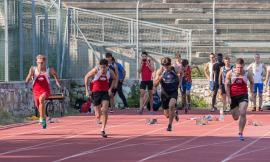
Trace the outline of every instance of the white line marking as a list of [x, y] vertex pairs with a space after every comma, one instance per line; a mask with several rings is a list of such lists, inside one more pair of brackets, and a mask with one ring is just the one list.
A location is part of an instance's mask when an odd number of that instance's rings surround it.
[[[135, 139], [139, 137], [141, 137], [155, 132], [159, 131], [163, 129], [165, 129], [165, 127], [163, 127], [158, 129], [157, 129], [153, 131], [148, 132], [140, 135], [132, 136], [129, 138], [115, 142], [101, 147], [96, 148], [86, 151], [76, 154], [70, 156], [57, 160], [53, 161], [56, 162], [58, 162], [66, 160], [77, 157], [89, 154], [101, 149], [106, 148], [110, 146], [112, 146], [116, 144], [122, 143], [130, 140]], [[184, 123], [188, 122], [191, 120], [186, 120], [188, 121], [181, 122], [181, 124]], [[180, 124], [180, 122], [176, 124], [174, 125], [176, 126]]]

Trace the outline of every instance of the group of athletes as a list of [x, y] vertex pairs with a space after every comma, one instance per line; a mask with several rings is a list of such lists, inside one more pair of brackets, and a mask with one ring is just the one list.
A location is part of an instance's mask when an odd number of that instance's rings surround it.
[[[234, 120], [239, 120], [239, 136], [240, 140], [244, 140], [243, 131], [246, 124], [246, 113], [249, 99], [248, 94], [248, 85], [249, 83], [250, 93], [254, 104], [253, 111], [256, 111], [256, 103], [257, 91], [259, 98], [259, 111], [262, 111], [262, 96], [264, 83], [270, 87], [269, 80], [270, 68], [267, 68], [260, 60], [260, 54], [254, 56], [254, 62], [246, 68], [243, 58], [237, 58], [233, 66], [229, 57], [225, 57], [220, 53], [216, 55], [212, 53], [209, 56], [210, 61], [205, 65], [204, 70], [205, 75], [209, 81], [210, 89], [212, 92], [212, 107], [211, 111], [215, 111], [218, 109], [215, 107], [218, 90], [222, 94], [223, 108], [219, 109], [221, 113], [227, 110], [227, 104], [230, 104], [230, 110]], [[149, 101], [150, 110], [153, 114], [152, 118], [148, 124], [154, 124], [158, 121], [154, 117], [153, 100], [153, 93], [160, 84], [161, 93], [160, 91], [161, 103], [165, 117], [168, 118], [168, 122], [167, 131], [172, 131], [172, 125], [174, 120], [179, 121], [178, 112], [176, 105], [178, 97], [178, 91], [180, 87], [182, 107], [188, 110], [191, 106], [191, 99], [190, 92], [192, 85], [191, 73], [193, 68], [199, 68], [189, 65], [188, 59], [181, 59], [181, 56], [178, 52], [173, 59], [165, 57], [160, 60], [161, 67], [155, 70], [154, 61], [146, 52], [142, 52], [138, 70], [141, 79], [140, 86], [140, 103], [139, 114], [142, 114], [145, 106], [145, 95], [147, 89]], [[114, 104], [114, 96], [117, 91], [124, 104], [124, 108], [128, 107], [125, 97], [122, 90], [122, 84], [125, 78], [125, 71], [122, 65], [115, 61], [111, 53], [106, 53], [106, 58], [99, 61], [99, 64], [92, 69], [85, 75], [84, 79], [86, 95], [92, 98], [95, 115], [98, 124], [101, 124], [101, 136], [105, 138], [107, 137], [105, 130], [108, 118], [108, 110], [112, 111]], [[45, 64], [45, 57], [39, 54], [36, 58], [37, 65], [30, 68], [26, 83], [33, 79], [33, 93], [35, 104], [39, 111], [40, 117], [39, 121], [43, 128], [46, 128], [46, 122], [44, 110], [45, 99], [50, 96], [49, 81], [49, 77], [53, 76], [56, 82], [57, 86], [61, 87], [57, 74], [53, 68], [47, 68]], [[266, 79], [263, 83], [263, 73], [266, 73]], [[154, 80], [152, 77], [155, 71]]]

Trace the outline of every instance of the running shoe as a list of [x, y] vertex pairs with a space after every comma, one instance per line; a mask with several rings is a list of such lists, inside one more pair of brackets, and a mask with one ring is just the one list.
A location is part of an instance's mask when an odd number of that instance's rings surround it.
[[188, 108], [186, 106], [185, 108], [185, 114], [189, 113], [188, 112]]
[[114, 113], [113, 109], [109, 109], [111, 110], [109, 111], [110, 113]]
[[212, 107], [211, 110], [211, 112], [214, 112], [218, 109], [216, 107]]
[[103, 138], [107, 138], [107, 133], [106, 135], [105, 131], [101, 131], [101, 135]]
[[175, 119], [178, 123], [179, 120], [178, 111], [175, 111]]
[[46, 123], [46, 119], [43, 119], [43, 121], [41, 123], [43, 129], [46, 129], [46, 125], [47, 127]]
[[142, 115], [143, 113], [143, 109], [139, 109], [138, 112], [139, 115]]
[[150, 120], [149, 120], [148, 124], [151, 125], [156, 124], [157, 123], [157, 119], [152, 119]]
[[263, 111], [264, 110], [260, 107], [259, 106], [259, 111]]
[[170, 124], [168, 124], [167, 131], [172, 131], [172, 125]]
[[240, 141], [244, 141], [244, 138], [242, 133], [239, 133], [239, 139]]
[[256, 107], [253, 107], [252, 111], [256, 111]]

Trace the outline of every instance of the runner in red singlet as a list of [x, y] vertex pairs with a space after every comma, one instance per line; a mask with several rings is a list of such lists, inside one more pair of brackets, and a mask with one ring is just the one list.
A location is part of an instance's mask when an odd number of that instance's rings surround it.
[[[112, 89], [116, 87], [117, 83], [116, 82], [116, 78], [117, 80], [115, 73], [111, 70], [110, 70], [108, 66], [108, 62], [105, 58], [99, 61], [99, 66], [97, 66], [87, 73], [84, 79], [86, 92], [86, 96], [89, 96], [89, 86], [88, 82], [90, 78], [94, 77], [95, 78], [91, 81], [92, 87], [92, 93], [94, 108], [96, 114], [99, 113], [99, 112], [101, 108], [101, 121], [102, 125], [101, 130], [101, 136], [105, 138], [108, 136], [105, 132], [105, 128], [107, 123], [108, 115], [108, 108], [109, 104], [110, 96], [112, 96]], [[111, 77], [112, 81], [111, 86], [109, 86], [109, 80]]]
[[33, 80], [33, 84], [32, 88], [34, 100], [35, 105], [39, 112], [40, 116], [39, 122], [45, 130], [46, 126], [45, 109], [45, 99], [49, 97], [51, 95], [50, 90], [50, 88], [49, 83], [50, 85], [49, 77], [52, 76], [53, 76], [55, 80], [58, 87], [60, 87], [60, 85], [58, 77], [54, 69], [52, 68], [47, 68], [45, 64], [45, 60], [46, 60], [45, 56], [41, 55], [36, 56], [36, 60], [37, 66], [32, 66], [30, 69], [26, 79], [26, 83], [27, 83], [31, 80]]
[[226, 86], [226, 92], [228, 101], [226, 101], [230, 104], [232, 116], [234, 120], [238, 120], [239, 118], [239, 137], [242, 142], [244, 140], [243, 133], [244, 128], [246, 123], [246, 112], [248, 104], [248, 90], [247, 83], [249, 80], [250, 84], [250, 90], [252, 93], [254, 83], [252, 74], [251, 73], [244, 70], [244, 61], [242, 58], [238, 58], [235, 64], [235, 68], [227, 73], [225, 82]]

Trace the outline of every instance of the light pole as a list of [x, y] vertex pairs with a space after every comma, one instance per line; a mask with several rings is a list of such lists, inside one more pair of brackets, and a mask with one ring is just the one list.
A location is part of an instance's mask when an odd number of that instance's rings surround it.
[[[136, 49], [137, 59], [136, 57], [137, 61], [137, 69], [139, 69], [139, 8], [140, 0], [137, 1], [136, 12], [136, 21], [137, 19], [136, 28], [136, 33], [137, 37], [135, 38], [137, 38], [136, 43]], [[139, 79], [139, 74], [137, 71], [137, 79]]]
[[213, 41], [212, 39], [213, 43], [213, 51], [211, 52], [215, 53], [216, 52], [215, 41], [216, 37], [215, 33], [216, 35], [215, 22], [215, 2], [216, 4], [215, 0], [213, 0], [213, 7], [212, 5], [213, 11], [213, 19], [212, 17], [213, 21]]

